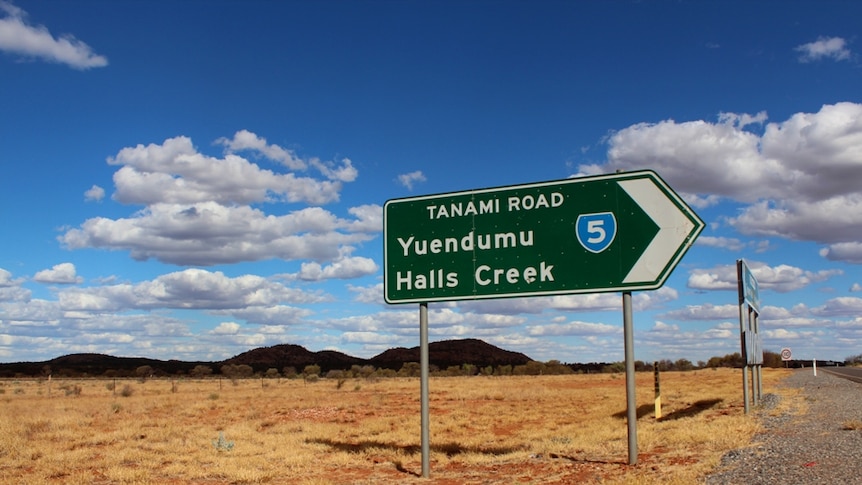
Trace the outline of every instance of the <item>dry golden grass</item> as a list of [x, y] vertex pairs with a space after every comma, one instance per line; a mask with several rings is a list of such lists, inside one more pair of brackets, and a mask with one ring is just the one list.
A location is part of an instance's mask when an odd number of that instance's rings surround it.
[[[419, 379], [349, 380], [340, 387], [330, 379], [308, 384], [300, 380], [191, 380], [107, 381], [0, 380], [0, 484], [59, 484], [329, 484], [430, 483], [434, 484], [569, 483], [694, 484], [715, 466], [726, 450], [747, 446], [758, 427], [755, 419], [743, 414], [740, 370], [708, 370], [662, 373], [663, 420], [654, 419], [652, 373], [637, 374], [639, 464], [628, 466], [624, 376], [610, 374], [531, 377], [452, 377], [431, 379], [431, 479], [421, 479]], [[778, 392], [771, 387], [788, 371], [764, 369], [764, 392]]]

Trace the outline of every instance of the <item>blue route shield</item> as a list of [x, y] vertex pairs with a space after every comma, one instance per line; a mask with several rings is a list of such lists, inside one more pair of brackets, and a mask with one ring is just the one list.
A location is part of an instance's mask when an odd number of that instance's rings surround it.
[[581, 245], [587, 250], [593, 253], [600, 253], [608, 248], [612, 243], [615, 238], [617, 227], [615, 216], [612, 212], [601, 212], [603, 213], [583, 214], [579, 215], [575, 224], [577, 238]]

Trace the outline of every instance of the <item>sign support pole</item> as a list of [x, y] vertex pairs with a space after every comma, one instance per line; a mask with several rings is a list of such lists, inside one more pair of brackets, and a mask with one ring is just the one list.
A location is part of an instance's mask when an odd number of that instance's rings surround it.
[[421, 446], [422, 478], [430, 478], [430, 446], [429, 391], [429, 359], [428, 314], [428, 303], [423, 301], [420, 305], [420, 377], [421, 425]]
[[[758, 399], [763, 399], [763, 373], [762, 375], [763, 361], [758, 365]], [[754, 327], [756, 335], [759, 335], [760, 330], [759, 327], [759, 310], [753, 314]], [[758, 352], [762, 354], [762, 349], [758, 347]]]
[[748, 415], [750, 411], [749, 396], [749, 369], [746, 350], [746, 341], [747, 335], [746, 330], [749, 326], [747, 320], [747, 314], [746, 310], [747, 304], [745, 300], [743, 284], [743, 265], [742, 260], [737, 260], [737, 273], [739, 285], [738, 291], [739, 293], [739, 301], [738, 305], [740, 330], [741, 352], [743, 362], [742, 375], [744, 410], [744, 414]]
[[743, 388], [744, 414], [749, 414], [750, 410], [749, 381], [749, 367], [745, 350], [746, 328], [747, 324], [743, 323], [746, 321], [745, 304], [744, 302], [739, 305], [740, 323], [740, 329], [742, 352], [743, 366], [742, 370]]
[[623, 294], [623, 311], [626, 381], [627, 409], [628, 444], [628, 465], [636, 465], [638, 461], [637, 428], [637, 408], [635, 388], [635, 380], [633, 322], [632, 307], [632, 293], [626, 290]]
[[[755, 362], [751, 367], [752, 377], [752, 398], [754, 406], [758, 406], [760, 399], [760, 391], [761, 387], [760, 380], [761, 376], [760, 369], [760, 365], [756, 363], [756, 359]], [[749, 305], [748, 319], [749, 317], [749, 327], [754, 336], [752, 340], [755, 344], [753, 351], [757, 353], [759, 349], [756, 344], [758, 336], [757, 321], [757, 314]]]

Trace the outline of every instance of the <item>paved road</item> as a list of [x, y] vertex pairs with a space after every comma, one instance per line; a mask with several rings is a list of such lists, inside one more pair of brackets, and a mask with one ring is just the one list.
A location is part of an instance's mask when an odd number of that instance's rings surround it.
[[858, 367], [821, 367], [817, 370], [819, 370], [856, 382], [862, 383], [862, 368]]

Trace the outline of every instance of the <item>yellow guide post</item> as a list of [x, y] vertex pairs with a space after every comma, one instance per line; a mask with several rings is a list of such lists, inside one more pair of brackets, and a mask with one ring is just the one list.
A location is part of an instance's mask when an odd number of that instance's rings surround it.
[[654, 362], [654, 378], [655, 400], [655, 416], [656, 420], [660, 420], [662, 416], [661, 407], [660, 380], [659, 373], [659, 367], [658, 362]]

